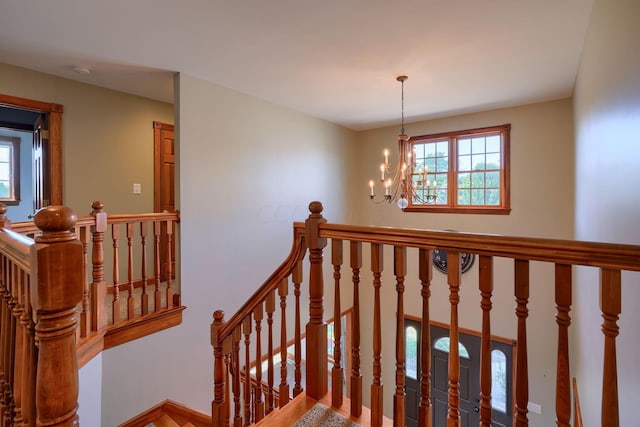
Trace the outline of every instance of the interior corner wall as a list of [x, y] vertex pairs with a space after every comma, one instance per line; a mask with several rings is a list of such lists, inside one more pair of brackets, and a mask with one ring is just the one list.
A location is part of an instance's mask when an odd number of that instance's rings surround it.
[[[79, 215], [88, 214], [91, 210], [91, 202], [101, 200], [105, 205], [105, 211], [112, 213], [140, 213], [153, 211], [153, 121], [174, 123], [172, 105], [22, 68], [0, 63], [0, 93], [13, 96], [63, 105], [62, 124], [63, 168], [63, 202]], [[143, 194], [133, 195], [132, 183], [141, 183]]]
[[304, 221], [308, 215], [308, 202], [319, 199], [325, 206], [325, 215], [340, 223], [347, 215], [347, 192], [344, 188], [348, 174], [354, 136], [352, 131], [211, 83], [182, 74], [176, 78], [176, 138], [179, 179], [178, 195], [181, 214], [180, 230], [182, 303], [186, 306], [182, 325], [109, 350], [103, 354], [104, 378], [102, 425], [116, 425], [167, 398], [210, 414], [212, 394], [213, 363], [210, 332], [213, 311], [223, 309], [228, 318], [252, 295], [289, 253], [292, 241], [292, 221]]
[[[576, 239], [623, 243], [640, 245], [640, 172], [640, 69], [640, 58], [638, 54], [640, 2], [633, 0], [595, 0], [582, 56], [575, 93], [576, 149], [576, 198], [575, 213]], [[603, 339], [599, 303], [598, 272], [593, 269], [581, 269], [576, 276], [574, 287], [574, 307], [572, 335], [572, 375], [577, 378], [585, 426], [600, 425], [603, 360]], [[617, 339], [617, 358], [620, 418], [620, 425], [638, 425], [637, 405], [640, 398], [640, 370], [637, 365], [640, 358], [640, 337], [638, 333], [640, 313], [636, 306], [640, 300], [640, 273], [623, 274], [622, 311], [619, 322], [620, 334]]]
[[[390, 148], [393, 154], [398, 127], [389, 127], [360, 133], [358, 139], [359, 165], [357, 182], [361, 185], [351, 196], [358, 201], [357, 218], [362, 225], [387, 226], [503, 234], [507, 235], [573, 239], [574, 187], [574, 128], [572, 99], [554, 101], [406, 124], [408, 135], [421, 135], [511, 123], [511, 215], [440, 214], [434, 213], [404, 213], [394, 205], [371, 205], [368, 196], [368, 180], [376, 177], [384, 148]], [[529, 303], [528, 338], [530, 401], [542, 406], [542, 414], [529, 413], [530, 425], [544, 427], [554, 424], [556, 352], [554, 340], [549, 341], [548, 331], [556, 329], [552, 265], [531, 263], [531, 295]], [[513, 292], [513, 263], [497, 257], [494, 264], [494, 286], [492, 318], [492, 333], [510, 339], [516, 339], [516, 322]], [[461, 327], [480, 331], [481, 313], [479, 306], [477, 261], [471, 270], [462, 276], [461, 299], [459, 310]], [[395, 322], [383, 322], [383, 382], [385, 386], [385, 415], [391, 416], [395, 361]], [[434, 270], [431, 291], [431, 315], [433, 320], [449, 323], [448, 288], [445, 275]], [[404, 300], [406, 313], [416, 316], [421, 314], [420, 286], [417, 277], [417, 255], [409, 252], [407, 281]], [[396, 311], [393, 271], [393, 255], [390, 250], [385, 255], [383, 281], [382, 318], [394, 319]], [[363, 384], [371, 384], [370, 366], [372, 343], [371, 333], [363, 333], [361, 340], [363, 375]], [[373, 297], [369, 286], [361, 286], [361, 306], [373, 307]], [[372, 325], [372, 311], [364, 310], [361, 322], [362, 326]], [[372, 283], [369, 272], [363, 272], [362, 284]], [[365, 244], [363, 259], [369, 259], [368, 248]], [[364, 386], [364, 393], [368, 402], [369, 386]]]

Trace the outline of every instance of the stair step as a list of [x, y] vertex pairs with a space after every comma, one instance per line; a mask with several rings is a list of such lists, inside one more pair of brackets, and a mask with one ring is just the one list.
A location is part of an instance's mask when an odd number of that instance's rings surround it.
[[172, 418], [165, 414], [160, 417], [161, 418], [155, 419], [153, 423], [155, 427], [180, 427], [179, 423], [178, 425]]

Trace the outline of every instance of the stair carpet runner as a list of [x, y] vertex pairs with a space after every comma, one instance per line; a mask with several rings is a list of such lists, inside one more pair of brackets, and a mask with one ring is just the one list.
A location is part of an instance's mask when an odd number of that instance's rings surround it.
[[360, 427], [360, 424], [357, 424], [331, 409], [320, 404], [317, 404], [307, 412], [304, 416], [293, 425], [293, 427]]

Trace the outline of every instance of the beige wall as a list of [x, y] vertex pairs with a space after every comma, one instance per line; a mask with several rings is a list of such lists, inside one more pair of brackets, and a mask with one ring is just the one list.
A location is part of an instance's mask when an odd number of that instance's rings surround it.
[[354, 133], [338, 126], [182, 74], [178, 79], [176, 104], [179, 143], [181, 229], [183, 301], [186, 307], [183, 325], [107, 351], [102, 355], [105, 368], [102, 425], [115, 425], [167, 398], [172, 399], [209, 413], [212, 395], [212, 353], [209, 331], [213, 310], [222, 308], [230, 317], [285, 258], [291, 246], [292, 220], [305, 220], [309, 200], [322, 200], [327, 206], [327, 216], [343, 222], [347, 214], [345, 182], [349, 182], [350, 149], [353, 144]]
[[[507, 216], [418, 213], [404, 213], [394, 206], [370, 204], [367, 196], [369, 179], [375, 177], [384, 147], [395, 149], [396, 127], [373, 130], [359, 135], [358, 146], [360, 154], [358, 181], [361, 185], [351, 198], [359, 201], [357, 210], [361, 224], [492, 233], [526, 236], [568, 238], [573, 237], [573, 157], [574, 153], [573, 112], [571, 99], [409, 124], [405, 127], [409, 136], [511, 123], [511, 214]], [[531, 316], [528, 323], [529, 340], [530, 401], [542, 405], [543, 415], [529, 414], [532, 427], [553, 425], [554, 399], [550, 390], [555, 390], [555, 345], [549, 345], [548, 330], [555, 330], [555, 306], [553, 302], [553, 271], [551, 266], [541, 266], [533, 263], [530, 306]], [[513, 269], [511, 261], [496, 259], [495, 267], [494, 309], [492, 313], [492, 333], [508, 338], [516, 338], [513, 291]], [[481, 312], [479, 308], [477, 264], [463, 276], [460, 311], [460, 326], [475, 330], [480, 328]], [[383, 352], [385, 395], [385, 413], [391, 416], [395, 355], [394, 347], [395, 321], [383, 321]], [[444, 275], [434, 270], [431, 310], [433, 319], [449, 323], [448, 289]], [[394, 319], [396, 314], [395, 288], [392, 252], [386, 251], [382, 312], [383, 319]], [[417, 279], [417, 253], [409, 251], [409, 280], [406, 285], [405, 308], [407, 313], [419, 316], [421, 312], [419, 283]], [[362, 345], [364, 357], [370, 362], [372, 345], [370, 327], [365, 327]], [[368, 397], [371, 378], [370, 364], [364, 372], [365, 393]], [[372, 307], [374, 301], [370, 291], [363, 293], [363, 307]], [[364, 310], [363, 325], [372, 325], [371, 309]], [[370, 289], [370, 274], [364, 274], [364, 289]], [[364, 259], [369, 259], [367, 247]]]
[[[635, 0], [595, 0], [580, 67], [575, 95], [576, 131], [576, 235], [577, 239], [640, 244], [640, 175], [638, 171], [640, 164], [640, 59], [638, 53], [640, 3]], [[578, 380], [585, 426], [600, 426], [600, 410], [603, 355], [598, 283], [598, 272], [591, 269], [579, 270], [574, 286], [573, 374]], [[638, 333], [640, 319], [637, 304], [640, 299], [640, 273], [623, 275], [622, 304], [618, 342], [618, 361], [621, 426], [638, 425], [637, 405], [640, 398], [640, 339]]]
[[[149, 212], [153, 210], [153, 120], [173, 124], [173, 105], [159, 102], [33, 71], [0, 63], [0, 93], [47, 102], [62, 104], [64, 108], [62, 129], [63, 135], [63, 193], [64, 203], [72, 208], [80, 215], [88, 213], [94, 200], [104, 201], [107, 212], [128, 213]], [[134, 195], [132, 191], [132, 183], [142, 183], [142, 195]]]

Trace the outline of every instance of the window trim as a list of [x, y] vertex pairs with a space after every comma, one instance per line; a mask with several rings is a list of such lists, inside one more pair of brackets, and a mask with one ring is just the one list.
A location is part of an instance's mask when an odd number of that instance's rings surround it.
[[[409, 204], [403, 211], [408, 212], [425, 212], [448, 213], [475, 214], [509, 215], [511, 211], [510, 202], [510, 123], [502, 125], [425, 135], [410, 137], [409, 145], [433, 142], [446, 139], [449, 145], [449, 161], [448, 182], [454, 184], [448, 186], [448, 197], [449, 203], [445, 205], [425, 204], [414, 205], [410, 199]], [[500, 133], [502, 137], [501, 156], [501, 167], [500, 171], [501, 177], [500, 195], [501, 201], [500, 205], [494, 207], [488, 206], [457, 205], [457, 192], [458, 188], [457, 179], [458, 168], [457, 141], [459, 137]]]
[[3, 203], [8, 206], [15, 206], [21, 204], [20, 193], [20, 148], [21, 138], [12, 136], [0, 135], [0, 144], [3, 145], [12, 146], [12, 152], [11, 167], [12, 177], [10, 178], [13, 182], [13, 192], [12, 197], [6, 199], [0, 198], [0, 203]]

